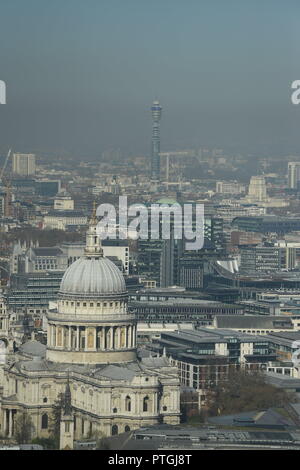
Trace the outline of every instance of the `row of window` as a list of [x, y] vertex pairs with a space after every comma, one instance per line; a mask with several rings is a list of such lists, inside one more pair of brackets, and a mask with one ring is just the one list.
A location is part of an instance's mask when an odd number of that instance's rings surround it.
[[268, 371], [271, 372], [275, 372], [279, 374], [282, 374], [290, 376], [291, 374], [291, 369], [279, 368], [268, 368]]
[[142, 314], [161, 314], [165, 313], [170, 314], [177, 314], [186, 313], [199, 315], [208, 314], [237, 314], [241, 312], [241, 309], [215, 308], [214, 309], [210, 308], [206, 308], [202, 307], [203, 308], [189, 307], [147, 307], [139, 306], [137, 307], [131, 307], [135, 310], [138, 311]]
[[47, 310], [45, 309], [39, 310], [41, 309], [37, 309], [35, 310], [31, 309], [30, 308], [29, 313], [37, 313], [35, 314], [43, 313], [47, 313]]
[[104, 302], [102, 303], [98, 302], [96, 303], [92, 302], [86, 303], [88, 302], [77, 302], [75, 303], [74, 301], [62, 301], [62, 305], [70, 306], [74, 306], [76, 304], [76, 306], [81, 307], [79, 306], [85, 307], [89, 306], [90, 307], [101, 307], [102, 304], [105, 307], [109, 306], [110, 307], [117, 307], [115, 308], [121, 307], [125, 307], [126, 303], [124, 302]]
[[35, 265], [35, 270], [39, 270], [50, 269], [57, 268], [57, 265], [55, 264], [49, 265], [51, 264], [45, 264], [41, 265]]
[[[41, 428], [44, 429], [48, 429], [49, 423], [49, 418], [47, 413], [44, 413], [41, 418]], [[112, 428], [112, 435], [117, 435], [118, 433], [118, 427], [117, 425], [113, 425]], [[70, 424], [71, 423], [67, 422], [65, 424], [65, 432], [69, 432], [70, 430]], [[130, 428], [127, 424], [124, 429], [125, 432], [129, 432], [130, 430]], [[84, 422], [82, 419], [82, 433], [84, 433]]]
[[269, 333], [275, 330], [237, 330], [240, 332], [247, 333], [258, 334], [262, 334]]
[[[147, 412], [149, 408], [149, 397], [147, 396], [143, 398], [143, 412]], [[129, 412], [131, 411], [131, 400], [130, 396], [126, 396], [125, 401], [125, 410]], [[113, 413], [117, 413], [118, 412], [117, 408], [114, 408], [113, 411]]]
[[[49, 424], [49, 418], [47, 413], [44, 413], [41, 418], [41, 428], [43, 429], [47, 429]], [[149, 407], [149, 397], [144, 397], [143, 402], [143, 412], [147, 412]], [[130, 412], [131, 410], [131, 399], [128, 395], [125, 400], [125, 405], [126, 411]], [[112, 428], [112, 434], [118, 434], [118, 427], [119, 426], [115, 425]], [[65, 430], [67, 432], [69, 432], [69, 423], [66, 423]], [[125, 429], [125, 433], [126, 432], [130, 431], [130, 427], [126, 425]], [[117, 408], [113, 408], [113, 413], [117, 413]], [[164, 411], [166, 411], [168, 407], [164, 407]], [[83, 422], [82, 421], [84, 427], [84, 420]]]

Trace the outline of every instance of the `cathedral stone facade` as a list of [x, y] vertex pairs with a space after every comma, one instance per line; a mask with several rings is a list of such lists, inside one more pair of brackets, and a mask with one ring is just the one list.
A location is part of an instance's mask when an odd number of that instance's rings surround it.
[[16, 418], [20, 412], [26, 411], [31, 415], [34, 426], [34, 436], [45, 437], [50, 436], [53, 406], [59, 394], [65, 392], [66, 384], [70, 387], [72, 414], [74, 418], [74, 439], [81, 439], [99, 431], [108, 436], [159, 423], [179, 424], [180, 402], [179, 381], [177, 369], [171, 366], [166, 357], [148, 358], [138, 359], [136, 348], [136, 322], [134, 316], [128, 312], [127, 306], [128, 298], [123, 276], [117, 267], [109, 260], [103, 257], [101, 243], [97, 233], [97, 221], [94, 213], [87, 232], [85, 254], [67, 269], [62, 280], [58, 297], [57, 310], [48, 314], [47, 347], [33, 339], [22, 345], [3, 367], [0, 402], [1, 424], [0, 435], [12, 437], [14, 435]]

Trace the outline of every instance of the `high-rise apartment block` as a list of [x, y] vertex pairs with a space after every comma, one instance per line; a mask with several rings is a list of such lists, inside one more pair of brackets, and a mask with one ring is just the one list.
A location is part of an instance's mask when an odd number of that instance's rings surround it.
[[300, 180], [300, 162], [289, 162], [288, 165], [288, 187], [291, 189], [298, 189], [298, 187]]
[[249, 200], [257, 202], [263, 202], [267, 200], [267, 195], [266, 184], [264, 176], [252, 176], [250, 180], [248, 195]]
[[241, 184], [236, 181], [218, 181], [216, 184], [216, 192], [222, 194], [239, 194], [244, 192], [245, 190], [245, 185]]
[[14, 155], [13, 153], [12, 169], [13, 173], [22, 176], [27, 176], [34, 175], [36, 170], [36, 158], [34, 154], [27, 154], [15, 153]]

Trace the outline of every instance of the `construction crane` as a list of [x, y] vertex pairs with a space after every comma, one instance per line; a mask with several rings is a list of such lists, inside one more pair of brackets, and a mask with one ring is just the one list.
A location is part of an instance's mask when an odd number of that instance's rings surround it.
[[11, 204], [12, 200], [11, 183], [11, 182], [8, 177], [7, 179], [4, 175], [8, 161], [10, 157], [12, 151], [13, 150], [9, 149], [3, 166], [1, 171], [0, 178], [2, 184], [4, 188], [5, 195], [4, 198], [4, 216], [9, 218], [12, 214], [12, 208]]
[[9, 149], [9, 150], [6, 157], [5, 162], [1, 171], [1, 174], [0, 176], [1, 182], [8, 162], [9, 158], [11, 154], [11, 149]]

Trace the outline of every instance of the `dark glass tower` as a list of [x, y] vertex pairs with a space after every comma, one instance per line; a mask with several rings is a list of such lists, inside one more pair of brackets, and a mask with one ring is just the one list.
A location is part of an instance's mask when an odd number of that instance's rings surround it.
[[151, 108], [152, 114], [152, 139], [151, 162], [151, 181], [160, 181], [160, 123], [162, 108], [159, 103], [159, 101], [154, 101]]

